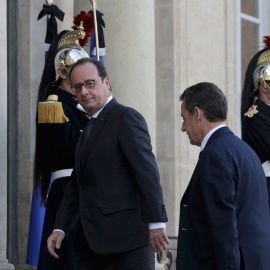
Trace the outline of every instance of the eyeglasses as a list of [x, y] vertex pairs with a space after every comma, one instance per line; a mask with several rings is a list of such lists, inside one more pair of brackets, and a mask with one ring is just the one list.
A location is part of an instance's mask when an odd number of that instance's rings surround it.
[[77, 84], [73, 86], [71, 86], [72, 91], [76, 93], [78, 93], [82, 90], [82, 86], [85, 86], [85, 88], [89, 89], [94, 87], [95, 85], [95, 81], [96, 81], [103, 78], [104, 77], [100, 77], [96, 79], [92, 79], [88, 80], [81, 84]]

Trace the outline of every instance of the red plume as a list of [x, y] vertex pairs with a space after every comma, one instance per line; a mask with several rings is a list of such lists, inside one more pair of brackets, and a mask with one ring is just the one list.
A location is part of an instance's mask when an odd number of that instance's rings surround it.
[[87, 44], [91, 36], [92, 30], [94, 27], [94, 20], [93, 16], [89, 14], [84, 11], [81, 11], [79, 15], [74, 16], [74, 21], [73, 19], [74, 26], [73, 24], [72, 29], [77, 30], [77, 28], [80, 24], [81, 21], [83, 21], [84, 32], [86, 33], [85, 38], [83, 39], [79, 39], [80, 46], [83, 47]]
[[264, 48], [266, 48], [270, 49], [270, 36], [264, 36], [263, 39]]

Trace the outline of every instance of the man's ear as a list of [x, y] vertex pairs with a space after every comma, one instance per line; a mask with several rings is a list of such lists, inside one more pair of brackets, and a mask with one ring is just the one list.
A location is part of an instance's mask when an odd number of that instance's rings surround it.
[[67, 78], [63, 71], [59, 68], [58, 67], [57, 72], [58, 76], [62, 79], [67, 79]]
[[202, 112], [200, 108], [199, 107], [195, 107], [194, 110], [193, 116], [197, 119], [195, 120], [200, 120], [202, 115]]
[[260, 83], [258, 87], [260, 93], [261, 92], [266, 93], [267, 91]]
[[108, 90], [110, 90], [110, 85], [109, 78], [107, 75], [104, 79], [104, 83], [106, 84]]

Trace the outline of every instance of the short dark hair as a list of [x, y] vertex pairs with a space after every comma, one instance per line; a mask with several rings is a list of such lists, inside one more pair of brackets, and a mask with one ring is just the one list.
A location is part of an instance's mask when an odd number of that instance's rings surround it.
[[202, 82], [189, 87], [182, 93], [180, 97], [180, 101], [185, 101], [185, 107], [192, 116], [195, 107], [202, 109], [207, 120], [213, 122], [225, 121], [227, 117], [227, 113], [228, 109], [227, 100], [224, 94], [215, 84], [207, 82]]
[[104, 78], [108, 76], [107, 73], [107, 72], [103, 64], [99, 61], [93, 58], [82, 58], [73, 64], [69, 72], [69, 78], [71, 78], [71, 75], [75, 67], [79, 66], [80, 65], [84, 65], [86, 63], [91, 63], [95, 65], [97, 69], [99, 76], [102, 77], [102, 82], [104, 79]]

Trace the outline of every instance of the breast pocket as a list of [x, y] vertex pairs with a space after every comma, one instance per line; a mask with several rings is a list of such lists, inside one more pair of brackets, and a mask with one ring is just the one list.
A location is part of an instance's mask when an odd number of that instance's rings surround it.
[[102, 206], [102, 210], [103, 214], [109, 214], [121, 211], [128, 210], [136, 209], [137, 207], [136, 200], [134, 199], [126, 198], [128, 199], [123, 199], [111, 202], [105, 203]]

